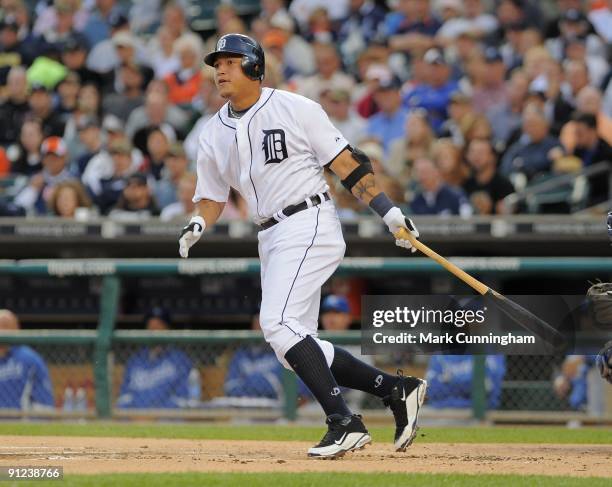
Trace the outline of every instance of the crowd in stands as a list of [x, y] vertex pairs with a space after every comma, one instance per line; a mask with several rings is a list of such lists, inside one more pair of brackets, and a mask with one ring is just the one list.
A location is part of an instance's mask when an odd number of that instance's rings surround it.
[[[111, 0], [0, 0], [0, 216], [45, 215], [82, 219], [97, 215], [131, 221], [159, 217], [165, 220], [185, 219], [193, 210], [194, 175], [199, 133], [204, 123], [225, 103], [216, 93], [212, 70], [203, 66], [203, 55], [213, 49], [219, 36], [231, 32], [248, 33], [262, 44], [266, 53], [266, 86], [294, 91], [319, 102], [350, 143], [363, 148], [373, 160], [382, 187], [412, 214], [469, 216], [528, 211], [523, 205], [508, 207], [506, 196], [559, 174], [577, 174], [585, 168], [612, 161], [612, 0], [563, 0], [543, 2], [532, 0], [292, 0], [261, 0], [259, 13], [242, 17], [231, 1], [220, 2], [214, 13], [215, 31], [192, 31], [188, 0], [139, 2]], [[607, 173], [589, 174], [582, 207], [607, 203], [609, 190]], [[329, 178], [342, 218], [368, 213]], [[232, 193], [223, 218], [245, 219], [245, 205], [238, 194]], [[560, 205], [553, 210], [569, 212], [571, 207]]]

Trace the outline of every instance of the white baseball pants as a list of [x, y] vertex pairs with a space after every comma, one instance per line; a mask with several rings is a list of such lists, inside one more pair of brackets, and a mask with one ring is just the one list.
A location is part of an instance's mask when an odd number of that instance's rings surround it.
[[334, 357], [333, 344], [317, 338], [318, 318], [322, 286], [334, 272], [343, 258], [346, 246], [344, 241], [340, 224], [333, 201], [329, 200], [318, 206], [301, 211], [258, 233], [262, 294], [260, 313], [260, 323], [265, 338], [275, 352], [278, 359], [286, 368], [291, 369], [284, 357], [286, 352], [308, 335], [314, 336], [324, 353], [329, 367]]

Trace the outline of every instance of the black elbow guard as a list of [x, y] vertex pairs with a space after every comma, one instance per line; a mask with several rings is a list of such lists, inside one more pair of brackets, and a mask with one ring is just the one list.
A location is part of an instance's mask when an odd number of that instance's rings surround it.
[[350, 192], [351, 192], [356, 183], [368, 174], [374, 174], [371, 162], [368, 156], [362, 151], [357, 148], [349, 146], [349, 150], [353, 159], [359, 164], [345, 179], [341, 180], [342, 185]]

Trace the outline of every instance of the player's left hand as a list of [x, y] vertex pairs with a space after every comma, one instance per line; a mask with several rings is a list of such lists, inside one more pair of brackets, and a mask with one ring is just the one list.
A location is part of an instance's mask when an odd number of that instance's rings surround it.
[[[400, 229], [404, 229], [411, 233], [417, 239], [420, 235], [411, 219], [407, 218], [398, 207], [394, 207], [382, 218], [388, 227], [390, 232], [395, 236]], [[414, 253], [417, 250], [412, 245], [409, 240], [405, 239], [396, 238], [396, 245], [410, 250]]]
[[596, 360], [597, 367], [600, 373], [601, 377], [605, 379], [612, 384], [612, 341], [609, 341], [603, 348], [599, 353]]
[[200, 238], [206, 226], [204, 219], [200, 216], [193, 216], [188, 225], [183, 228], [179, 237], [179, 253], [182, 258], [187, 258], [188, 256], [189, 250]]

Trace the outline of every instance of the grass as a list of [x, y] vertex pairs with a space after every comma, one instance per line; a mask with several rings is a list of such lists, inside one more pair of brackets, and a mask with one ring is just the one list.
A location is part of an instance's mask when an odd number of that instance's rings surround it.
[[[222, 425], [195, 423], [134, 423], [100, 422], [95, 421], [89, 423], [35, 422], [22, 423], [12, 422], [0, 422], [0, 435], [51, 436], [127, 437], [154, 438], [239, 440], [282, 441], [318, 441], [324, 431], [324, 427], [288, 425]], [[522, 443], [557, 444], [567, 443], [580, 444], [612, 444], [612, 436], [610, 428], [591, 428], [569, 429], [558, 427], [433, 427], [421, 429], [417, 440], [421, 442], [440, 443]], [[369, 430], [377, 442], [390, 442], [393, 436], [392, 427], [373, 427]]]
[[196, 473], [184, 473], [182, 474], [138, 474], [84, 475], [66, 476], [61, 483], [50, 481], [21, 482], [6, 485], [39, 487], [46, 486], [113, 487], [117, 486], [138, 487], [144, 485], [148, 487], [193, 486], [238, 487], [266, 487], [273, 486], [310, 487], [321, 486], [348, 487], [365, 486], [369, 487], [430, 486], [474, 487], [483, 486], [526, 486], [549, 487], [582, 486], [594, 487], [610, 485], [609, 479], [599, 478], [578, 478], [547, 476], [493, 475], [433, 474], [406, 474], [386, 473], [364, 474], [330, 473], [302, 473], [298, 474], [282, 473], [249, 474], [239, 473], [218, 474]]

